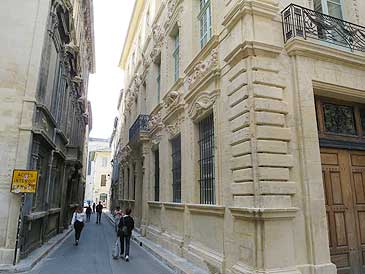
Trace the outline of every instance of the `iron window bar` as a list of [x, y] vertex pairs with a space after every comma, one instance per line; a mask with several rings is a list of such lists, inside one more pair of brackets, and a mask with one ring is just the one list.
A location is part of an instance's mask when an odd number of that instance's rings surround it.
[[172, 165], [173, 185], [172, 183], [173, 189], [173, 202], [180, 203], [181, 201], [181, 137], [180, 135], [171, 140], [172, 150]]
[[351, 49], [351, 51], [357, 50], [358, 51], [365, 52], [365, 27], [355, 24], [309, 9], [303, 7], [292, 3], [281, 12], [284, 40], [285, 44], [289, 40], [295, 37], [302, 37], [305, 39], [310, 38], [327, 42], [333, 44]]
[[200, 166], [200, 204], [215, 204], [215, 175], [214, 144], [214, 124], [213, 113], [206, 118], [199, 122], [199, 138], [200, 158], [199, 162]]
[[155, 201], [159, 201], [160, 185], [160, 179], [159, 162], [159, 150], [157, 150], [154, 152], [154, 156], [155, 172]]

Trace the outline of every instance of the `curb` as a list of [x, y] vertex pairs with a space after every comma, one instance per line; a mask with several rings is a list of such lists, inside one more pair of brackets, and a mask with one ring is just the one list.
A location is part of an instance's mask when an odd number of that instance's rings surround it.
[[61, 245], [67, 238], [71, 233], [73, 231], [72, 226], [66, 230], [50, 239], [47, 243], [44, 244], [40, 247], [36, 249], [25, 258], [19, 261], [15, 266], [11, 265], [0, 265], [0, 273], [20, 273], [30, 271], [37, 264], [46, 256], [57, 247]]

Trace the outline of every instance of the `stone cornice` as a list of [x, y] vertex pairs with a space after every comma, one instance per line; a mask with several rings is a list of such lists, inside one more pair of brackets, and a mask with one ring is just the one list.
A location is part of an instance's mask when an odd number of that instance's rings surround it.
[[335, 48], [328, 45], [320, 44], [320, 42], [316, 41], [305, 40], [301, 38], [292, 38], [287, 44], [286, 42], [285, 48], [289, 56], [300, 56], [309, 57], [318, 60], [318, 59], [347, 66], [355, 67], [360, 70], [365, 70], [365, 54], [359, 54]]
[[231, 29], [241, 18], [247, 14], [251, 14], [258, 15], [266, 17], [271, 18], [275, 17], [279, 12], [279, 8], [278, 1], [276, 0], [261, 1], [255, 0], [242, 0], [237, 2], [237, 3], [227, 14], [224, 18], [222, 25], [229, 29]]
[[224, 57], [224, 61], [227, 63], [231, 63], [234, 59], [239, 58], [245, 58], [249, 56], [255, 56], [260, 55], [272, 57], [275, 57], [281, 54], [283, 49], [282, 47], [270, 44], [260, 42], [256, 41], [246, 41], [240, 44], [228, 54]]
[[314, 81], [312, 81], [314, 90], [316, 95], [327, 97], [335, 97], [333, 98], [342, 97], [340, 98], [344, 99], [348, 98], [351, 101], [355, 101], [359, 103], [365, 103], [365, 89], [363, 90], [356, 89], [343, 86], [334, 85], [329, 83], [317, 81], [315, 79]]

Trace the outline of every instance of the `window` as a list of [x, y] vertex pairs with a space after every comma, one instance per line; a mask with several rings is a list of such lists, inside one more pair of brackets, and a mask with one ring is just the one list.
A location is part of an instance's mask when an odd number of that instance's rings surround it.
[[101, 185], [102, 187], [106, 186], [106, 175], [104, 174], [102, 175], [101, 176]]
[[91, 167], [92, 161], [91, 160], [92, 156], [92, 152], [89, 152], [88, 159], [88, 164], [87, 175], [91, 175]]
[[317, 125], [320, 144], [325, 145], [333, 145], [345, 147], [352, 149], [358, 148], [363, 149], [365, 141], [365, 106], [361, 104], [347, 101], [342, 101], [335, 99], [320, 97], [315, 97], [316, 103]]
[[181, 137], [180, 135], [171, 140], [172, 150], [172, 165], [173, 185], [173, 202], [177, 202], [177, 203], [181, 202]]
[[200, 21], [200, 43], [202, 49], [210, 39], [212, 34], [211, 13], [211, 9], [210, 0], [200, 0], [200, 12], [198, 16], [198, 20]]
[[159, 161], [159, 152], [158, 148], [155, 152], [154, 150], [154, 161], [155, 183], [155, 193], [154, 198], [155, 196], [155, 201], [159, 201], [160, 183], [160, 178]]
[[323, 13], [340, 19], [343, 19], [343, 13], [342, 6], [343, 8], [342, 0], [315, 0], [314, 3], [314, 9], [315, 11]]
[[350, 135], [356, 135], [354, 112], [353, 107], [350, 106], [338, 105], [330, 103], [323, 104], [324, 121], [325, 131], [331, 133], [343, 134]]
[[129, 192], [130, 178], [130, 170], [128, 167], [127, 172], [127, 199], [129, 199], [130, 195], [129, 197]]
[[103, 157], [102, 160], [102, 167], [107, 167], [108, 158], [107, 157]]
[[136, 164], [133, 164], [133, 200], [135, 200], [136, 186], [136, 171], [137, 173], [136, 168]]
[[215, 182], [214, 161], [214, 125], [213, 114], [211, 114], [207, 117], [199, 122], [199, 139], [200, 157], [199, 161], [200, 169], [200, 203], [205, 204], [215, 204], [215, 190], [214, 186]]
[[173, 55], [174, 65], [174, 81], [177, 81], [179, 77], [179, 32], [178, 30], [173, 38], [174, 40], [174, 49], [172, 55]]
[[149, 26], [150, 26], [150, 9], [148, 8], [146, 15], [146, 25]]

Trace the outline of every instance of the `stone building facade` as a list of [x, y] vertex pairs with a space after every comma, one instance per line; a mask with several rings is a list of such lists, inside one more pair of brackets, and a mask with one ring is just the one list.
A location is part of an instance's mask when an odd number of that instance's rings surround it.
[[25, 256], [31, 251], [45, 242], [54, 235], [63, 231], [70, 224], [70, 214], [83, 199], [84, 192], [86, 156], [83, 152], [88, 149], [85, 140], [91, 127], [91, 107], [87, 100], [88, 76], [95, 71], [93, 21], [93, 0], [68, 0], [36, 1], [6, 0], [1, 3], [0, 16], [1, 20], [0, 33], [2, 40], [0, 47], [1, 62], [0, 77], [0, 162], [2, 167], [0, 171], [1, 187], [0, 193], [2, 205], [0, 216], [0, 264], [7, 264], [13, 261], [18, 218], [21, 201], [20, 195], [9, 193], [13, 169], [37, 169], [39, 174], [36, 194], [27, 194], [24, 198], [23, 218], [20, 242], [20, 255]]
[[86, 181], [85, 194], [85, 202], [96, 203], [100, 201], [103, 203], [103, 206], [109, 208], [110, 204], [111, 189], [111, 174], [112, 170], [111, 161], [111, 150], [109, 146], [110, 143], [108, 139], [94, 138], [89, 138], [88, 147], [88, 161]]
[[136, 3], [119, 66], [126, 72], [125, 89], [122, 93], [118, 119], [113, 141], [114, 161], [118, 163], [118, 198], [120, 205], [132, 207], [137, 225], [144, 236], [205, 269], [210, 273], [306, 273], [364, 273], [365, 217], [364, 213], [365, 191], [364, 179], [365, 165], [364, 139], [365, 117], [365, 53], [365, 1], [355, 0], [141, 0]]

